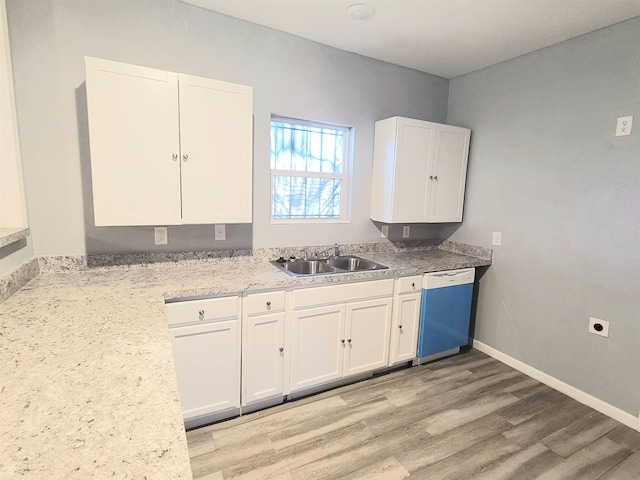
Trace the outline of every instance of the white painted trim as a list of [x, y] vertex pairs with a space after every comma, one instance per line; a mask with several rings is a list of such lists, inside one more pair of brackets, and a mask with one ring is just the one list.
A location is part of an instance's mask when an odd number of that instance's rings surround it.
[[472, 346], [478, 350], [523, 373], [574, 399], [579, 402], [584, 404], [635, 430], [640, 431], [640, 415], [636, 417], [583, 391], [576, 388], [562, 381], [531, 366], [477, 340], [473, 340]]

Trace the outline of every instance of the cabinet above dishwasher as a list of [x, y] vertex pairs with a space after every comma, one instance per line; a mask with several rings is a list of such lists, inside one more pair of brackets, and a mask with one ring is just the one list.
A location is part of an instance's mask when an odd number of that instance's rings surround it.
[[370, 218], [375, 221], [386, 223], [425, 223], [460, 222], [462, 218], [470, 136], [470, 129], [401, 117], [393, 117], [375, 122], [375, 129]]

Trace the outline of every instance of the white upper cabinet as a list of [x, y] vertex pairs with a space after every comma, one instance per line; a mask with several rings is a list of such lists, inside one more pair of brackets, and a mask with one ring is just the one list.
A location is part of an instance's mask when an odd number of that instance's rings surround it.
[[89, 57], [85, 57], [87, 96], [95, 225], [100, 226], [131, 225], [165, 225], [219, 223], [251, 223], [252, 217], [252, 92], [251, 87]]
[[370, 216], [372, 220], [388, 223], [425, 223], [460, 222], [462, 217], [470, 134], [470, 129], [399, 117], [394, 117], [375, 122], [375, 131], [371, 207]]
[[252, 216], [252, 87], [181, 74], [179, 78], [181, 162], [182, 168], [182, 216], [184, 224], [223, 223], [251, 223]]

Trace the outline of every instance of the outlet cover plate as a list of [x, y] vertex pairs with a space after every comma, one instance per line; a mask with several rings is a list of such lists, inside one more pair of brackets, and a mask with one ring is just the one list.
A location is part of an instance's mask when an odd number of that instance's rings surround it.
[[154, 237], [155, 245], [166, 245], [168, 244], [168, 240], [167, 227], [155, 227], [154, 230]]
[[626, 136], [631, 135], [632, 126], [633, 122], [633, 116], [627, 116], [623, 117], [619, 117], [617, 120], [617, 123], [615, 136]]
[[215, 227], [215, 239], [216, 241], [221, 240], [225, 240], [226, 238], [226, 231], [225, 224], [216, 224]]

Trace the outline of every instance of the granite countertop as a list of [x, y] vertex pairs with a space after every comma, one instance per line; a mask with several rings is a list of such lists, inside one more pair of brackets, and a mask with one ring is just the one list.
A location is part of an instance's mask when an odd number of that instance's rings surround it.
[[435, 249], [397, 253], [360, 254], [364, 257], [389, 266], [389, 270], [301, 278], [289, 276], [265, 260], [235, 260], [127, 268], [102, 268], [61, 273], [43, 273], [0, 305], [0, 347], [2, 354], [0, 386], [0, 478], [120, 478], [189, 479], [191, 475], [163, 301], [257, 290], [400, 276], [457, 268], [487, 266], [491, 260]]
[[10, 244], [18, 241], [30, 235], [30, 229], [25, 227], [18, 228], [0, 228], [0, 248]]
[[384, 270], [299, 277], [294, 277], [283, 272], [267, 261], [230, 261], [206, 265], [176, 266], [171, 269], [163, 269], [151, 277], [144, 279], [165, 286], [164, 295], [165, 301], [229, 294], [253, 290], [287, 288], [379, 278], [390, 278], [415, 274], [461, 268], [485, 266], [491, 263], [485, 259], [459, 254], [437, 249], [417, 251], [374, 253], [364, 253], [358, 255], [390, 267]]

